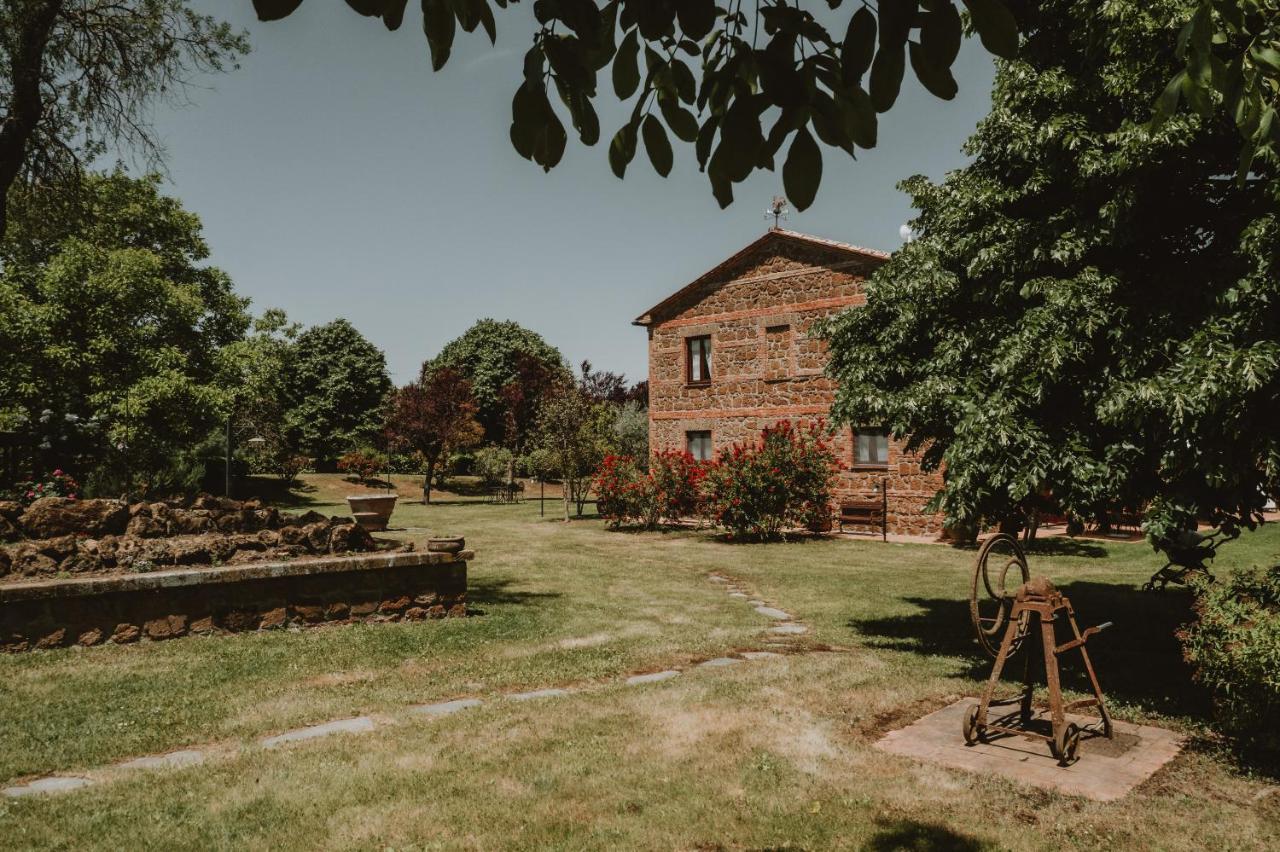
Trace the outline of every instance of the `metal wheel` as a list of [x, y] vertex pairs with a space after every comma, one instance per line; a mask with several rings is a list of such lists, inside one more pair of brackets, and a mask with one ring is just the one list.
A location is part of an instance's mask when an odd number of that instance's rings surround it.
[[[1001, 533], [987, 538], [980, 549], [975, 562], [971, 586], [970, 607], [971, 619], [979, 642], [989, 655], [996, 657], [1017, 587], [1031, 579], [1025, 556], [1017, 540], [1010, 535]], [[1016, 651], [1025, 637], [1030, 619], [1022, 619], [1011, 652]]]
[[977, 717], [980, 709], [978, 704], [974, 704], [967, 708], [963, 720], [963, 733], [964, 739], [967, 745], [972, 745], [982, 739], [982, 735], [977, 724]]
[[1052, 751], [1060, 766], [1067, 766], [1075, 762], [1078, 757], [1078, 749], [1080, 737], [1080, 728], [1074, 723], [1068, 723], [1055, 737], [1052, 746]]

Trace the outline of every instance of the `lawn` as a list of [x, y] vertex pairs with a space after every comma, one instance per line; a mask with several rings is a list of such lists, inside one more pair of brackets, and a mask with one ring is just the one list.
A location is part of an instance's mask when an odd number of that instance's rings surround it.
[[[423, 540], [430, 533], [462, 533], [478, 554], [471, 568], [471, 617], [434, 622], [352, 626], [35, 653], [0, 657], [0, 783], [53, 771], [83, 772], [131, 757], [199, 745], [210, 753], [204, 766], [123, 775], [77, 792], [0, 801], [0, 848], [679, 848], [1060, 848], [1261, 849], [1280, 845], [1279, 782], [1214, 744], [1203, 728], [1207, 707], [1188, 681], [1171, 631], [1188, 616], [1185, 593], [1141, 594], [1136, 588], [1160, 563], [1145, 544], [1045, 540], [1032, 553], [1032, 569], [1066, 586], [1083, 624], [1116, 622], [1090, 649], [1117, 717], [1173, 727], [1191, 736], [1190, 748], [1125, 800], [1100, 804], [916, 763], [871, 749], [880, 734], [976, 689], [988, 666], [969, 636], [966, 596], [972, 550], [855, 540], [733, 545], [704, 532], [610, 533], [599, 520], [555, 521], [558, 504], [491, 505], [456, 493], [427, 508], [406, 480], [392, 535]], [[666, 682], [624, 687], [622, 678], [765, 646], [767, 620], [707, 577], [724, 574], [811, 627], [786, 658], [716, 669], [698, 669]], [[357, 714], [375, 718], [376, 730], [264, 751], [254, 745], [261, 736]], [[1271, 526], [1224, 547], [1217, 570], [1280, 559], [1280, 530]], [[303, 490], [275, 497], [293, 507], [345, 514], [338, 477], [314, 476]], [[411, 705], [462, 697], [485, 699], [481, 707], [433, 720], [407, 712]], [[566, 696], [516, 703], [502, 694], [545, 687], [572, 688]]]

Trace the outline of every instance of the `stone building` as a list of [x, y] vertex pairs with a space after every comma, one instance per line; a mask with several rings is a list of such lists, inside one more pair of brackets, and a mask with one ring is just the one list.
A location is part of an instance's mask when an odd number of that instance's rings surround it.
[[[762, 429], [784, 419], [802, 423], [828, 417], [836, 386], [825, 374], [826, 344], [808, 334], [815, 320], [864, 303], [863, 282], [887, 257], [885, 253], [775, 228], [638, 317], [633, 323], [646, 328], [649, 336], [650, 444], [653, 451], [687, 450], [698, 458], [711, 458], [739, 442], [754, 442]], [[942, 518], [922, 508], [941, 486], [941, 475], [921, 472], [918, 460], [874, 422], [837, 430], [832, 439], [841, 462], [837, 500], [887, 499], [887, 530], [899, 534], [933, 534], [941, 531]]]

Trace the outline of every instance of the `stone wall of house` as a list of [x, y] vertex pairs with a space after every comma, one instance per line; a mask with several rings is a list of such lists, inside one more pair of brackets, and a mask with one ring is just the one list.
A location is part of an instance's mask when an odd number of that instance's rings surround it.
[[172, 639], [181, 636], [309, 626], [337, 622], [418, 620], [466, 615], [467, 566], [473, 552], [454, 553], [406, 552], [175, 570], [143, 574], [37, 580], [0, 586], [0, 650], [14, 652], [65, 646]]
[[[824, 374], [827, 359], [824, 342], [809, 334], [816, 320], [864, 303], [863, 282], [883, 260], [875, 255], [777, 234], [718, 269], [705, 280], [655, 309], [649, 327], [650, 446], [653, 451], [686, 449], [686, 432], [709, 430], [717, 453], [738, 443], [756, 441], [762, 429], [784, 419], [804, 424], [827, 418], [835, 395], [835, 383]], [[919, 457], [890, 440], [887, 465], [855, 467], [853, 431], [846, 426], [832, 436], [841, 464], [836, 499], [879, 499], [881, 483], [888, 485], [888, 530], [896, 534], [933, 535], [942, 531], [942, 517], [923, 508], [941, 486], [940, 474], [921, 472]], [[711, 382], [703, 387], [687, 383], [685, 340], [702, 334], [711, 336]]]

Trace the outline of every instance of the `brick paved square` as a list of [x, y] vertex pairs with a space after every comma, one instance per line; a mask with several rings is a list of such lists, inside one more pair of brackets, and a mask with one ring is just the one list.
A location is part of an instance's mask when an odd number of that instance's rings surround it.
[[[883, 751], [964, 770], [1003, 777], [1018, 782], [1101, 801], [1120, 799], [1181, 751], [1182, 738], [1168, 730], [1116, 721], [1114, 739], [1083, 734], [1076, 763], [1060, 768], [1044, 740], [1021, 736], [998, 735], [989, 742], [966, 746], [961, 732], [965, 708], [979, 700], [965, 697], [881, 738], [875, 745]], [[1083, 726], [1095, 719], [1068, 713], [1068, 720]], [[1048, 721], [1038, 716], [1033, 725], [1039, 723], [1048, 731]]]

